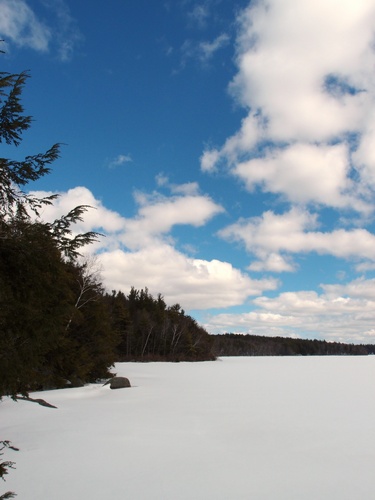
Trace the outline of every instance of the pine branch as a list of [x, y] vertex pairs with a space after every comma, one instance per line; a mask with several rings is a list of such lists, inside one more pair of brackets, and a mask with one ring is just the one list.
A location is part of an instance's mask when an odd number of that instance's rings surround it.
[[82, 214], [92, 207], [88, 205], [80, 205], [71, 210], [68, 214], [64, 215], [52, 223], [47, 225], [58, 247], [63, 254], [70, 259], [74, 259], [80, 256], [78, 249], [86, 245], [97, 241], [100, 236], [104, 236], [99, 233], [91, 231], [71, 237], [72, 234], [71, 225], [83, 220]]
[[11, 498], [15, 498], [17, 495], [13, 492], [12, 492], [9, 491], [4, 494], [0, 496], [0, 500], [10, 499]]
[[34, 155], [27, 156], [24, 161], [14, 161], [2, 158], [0, 160], [0, 166], [1, 178], [4, 178], [19, 186], [28, 184], [28, 182], [37, 180], [47, 174], [49, 174], [51, 169], [47, 166], [54, 162], [60, 155], [60, 144], [54, 144], [51, 148], [44, 153], [41, 153]]
[[26, 157], [25, 161], [14, 161], [3, 158], [0, 158], [0, 216], [4, 217], [8, 215], [11, 216], [18, 212], [24, 216], [28, 216], [27, 208], [32, 211], [39, 216], [39, 211], [42, 206], [50, 204], [58, 196], [56, 195], [40, 198], [25, 193], [19, 188], [29, 182], [37, 180], [50, 172], [49, 165], [59, 157], [60, 148], [60, 144], [56, 144], [44, 153]]
[[[16, 75], [0, 72], [0, 103], [2, 106], [0, 112], [0, 144], [4, 139], [7, 144], [11, 144], [18, 146], [21, 141], [21, 134], [30, 127], [31, 121], [31, 117], [22, 115], [24, 110], [20, 101], [20, 97], [27, 78], [29, 78], [29, 74], [26, 71]], [[11, 89], [8, 94], [4, 91], [10, 87]]]
[[[5, 480], [4, 476], [8, 474], [8, 469], [15, 469], [15, 463], [11, 461], [2, 461], [4, 462], [0, 462], [0, 478], [2, 478], [5, 482]], [[2, 450], [6, 448], [11, 449], [15, 451], [19, 451], [19, 449], [11, 445], [10, 441], [4, 440], [0, 442], [0, 456], [2, 456], [3, 455]], [[7, 491], [9, 492], [7, 492], [0, 496], [0, 500], [5, 499], [13, 498], [17, 495], [13, 492]]]

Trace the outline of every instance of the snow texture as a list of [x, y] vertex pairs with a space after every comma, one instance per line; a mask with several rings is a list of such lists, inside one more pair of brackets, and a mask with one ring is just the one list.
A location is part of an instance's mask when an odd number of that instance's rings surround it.
[[375, 356], [362, 357], [337, 357], [223, 358], [215, 362], [189, 363], [116, 364], [116, 374], [130, 378], [132, 388], [115, 391], [101, 384], [93, 384], [80, 388], [50, 391], [31, 396], [42, 397], [59, 409], [45, 408], [33, 403], [6, 399], [0, 404], [1, 420], [1, 438], [11, 440], [21, 451], [7, 450], [3, 459], [16, 461], [16, 470], [11, 470], [0, 491], [14, 490], [22, 500], [103, 500], [211, 500], [333, 500], [374, 499], [373, 473], [375, 468]]

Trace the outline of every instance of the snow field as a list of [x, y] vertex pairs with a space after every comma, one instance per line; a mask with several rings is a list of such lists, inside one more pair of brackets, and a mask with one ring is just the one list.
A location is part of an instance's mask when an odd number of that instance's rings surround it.
[[16, 461], [16, 470], [10, 471], [6, 482], [1, 485], [0, 493], [10, 490], [16, 492], [21, 500], [123, 500], [346, 500], [374, 498], [373, 473], [375, 466], [375, 356], [362, 357], [302, 357], [222, 358], [215, 362], [189, 363], [118, 363], [113, 371], [130, 379], [133, 388], [114, 390], [96, 383], [80, 388], [33, 393], [32, 397], [41, 397], [59, 408], [45, 408], [33, 403], [6, 399], [0, 404], [1, 439], [11, 440], [20, 452], [7, 451], [3, 459]]

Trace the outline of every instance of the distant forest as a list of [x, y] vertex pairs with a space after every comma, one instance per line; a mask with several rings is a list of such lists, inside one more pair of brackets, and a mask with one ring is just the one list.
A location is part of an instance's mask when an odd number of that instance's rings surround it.
[[365, 344], [358, 345], [333, 342], [328, 342], [324, 340], [313, 340], [277, 337], [273, 337], [227, 333], [223, 335], [213, 335], [214, 340], [212, 350], [214, 356], [291, 356], [300, 355], [304, 356], [319, 355], [362, 355], [375, 354], [375, 345], [370, 344], [364, 345]]

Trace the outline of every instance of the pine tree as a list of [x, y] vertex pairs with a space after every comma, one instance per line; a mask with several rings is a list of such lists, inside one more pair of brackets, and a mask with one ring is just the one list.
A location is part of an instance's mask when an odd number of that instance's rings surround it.
[[[46, 204], [51, 204], [55, 196], [40, 198], [26, 194], [20, 189], [28, 183], [36, 180], [50, 172], [50, 164], [59, 157], [59, 145], [55, 143], [47, 152], [25, 157], [24, 161], [12, 160], [0, 157], [0, 223], [4, 226], [14, 214], [26, 216], [28, 208], [38, 214], [41, 207]], [[19, 74], [12, 74], [0, 72], [0, 143], [16, 146], [20, 144], [22, 135], [30, 126], [32, 117], [23, 115], [24, 110], [20, 99], [25, 82], [29, 76], [26, 71]], [[4, 238], [3, 229], [0, 225], [0, 236]]]
[[[41, 198], [26, 193], [21, 189], [30, 182], [35, 181], [51, 172], [51, 164], [60, 156], [60, 145], [56, 143], [44, 153], [40, 153], [28, 156], [22, 161], [0, 158], [0, 239], [10, 237], [6, 229], [14, 217], [30, 220], [30, 211], [37, 217], [42, 207], [53, 203], [58, 195], [53, 195]], [[16, 147], [21, 143], [22, 135], [31, 125], [31, 117], [23, 114], [24, 110], [21, 100], [22, 91], [28, 77], [28, 73], [12, 74], [0, 72], [0, 143], [5, 143]], [[71, 237], [71, 225], [82, 220], [82, 214], [90, 207], [83, 205], [76, 207], [67, 214], [56, 220], [51, 224], [46, 225], [57, 245], [68, 257], [73, 258], [77, 257], [79, 248], [96, 240], [98, 233], [90, 232]]]
[[212, 340], [208, 333], [197, 324], [195, 320], [186, 314], [179, 304], [168, 307], [160, 293], [156, 299], [149, 293], [147, 288], [137, 291], [133, 286], [127, 297], [121, 292], [113, 291], [111, 296], [107, 294], [104, 298], [110, 310], [112, 329], [119, 333], [120, 341], [117, 350], [118, 355], [117, 360], [166, 360], [170, 361], [187, 360], [211, 360], [215, 357], [211, 354]]
[[[63, 369], [67, 363], [57, 351], [57, 345], [66, 353], [72, 348], [74, 332], [66, 327], [74, 315], [76, 302], [76, 284], [72, 279], [72, 268], [77, 275], [82, 271], [76, 261], [79, 251], [83, 246], [96, 240], [99, 234], [92, 232], [72, 236], [71, 225], [82, 219], [83, 214], [89, 207], [83, 205], [75, 208], [65, 215], [51, 223], [42, 222], [38, 217], [43, 206], [54, 203], [55, 195], [41, 198], [22, 191], [27, 184], [39, 179], [50, 172], [51, 165], [60, 155], [60, 145], [56, 144], [45, 152], [28, 156], [22, 161], [0, 158], [0, 396], [7, 394], [14, 397], [19, 393], [26, 394], [30, 389], [63, 383], [65, 373]], [[31, 117], [24, 114], [21, 98], [23, 88], [29, 76], [27, 72], [12, 74], [1, 72], [0, 77], [0, 142], [16, 147], [20, 144], [23, 134], [31, 126]], [[80, 359], [69, 371], [73, 373], [81, 363]], [[89, 356], [87, 352], [81, 349], [83, 358]], [[114, 361], [107, 359], [103, 363], [109, 365]], [[89, 369], [83, 375], [91, 374], [95, 370]]]

